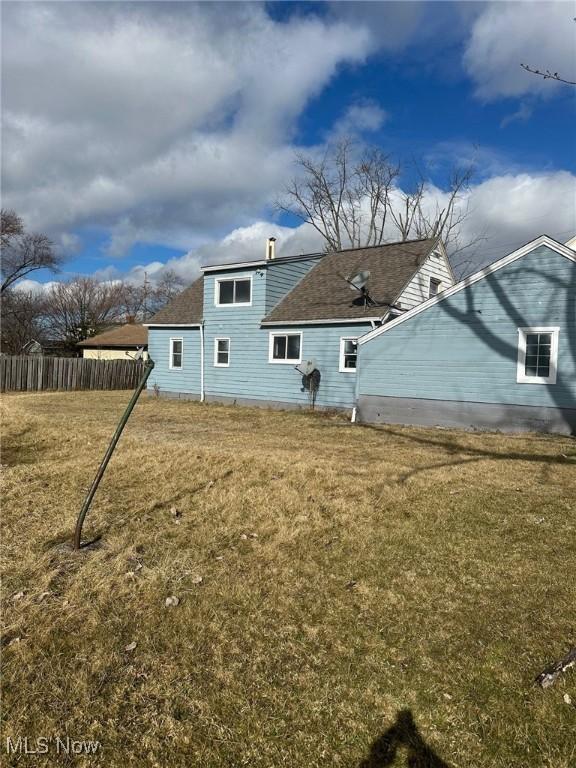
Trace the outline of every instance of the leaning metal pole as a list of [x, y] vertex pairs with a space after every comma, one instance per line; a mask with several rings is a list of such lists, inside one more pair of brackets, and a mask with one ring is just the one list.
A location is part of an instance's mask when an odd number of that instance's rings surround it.
[[106, 452], [91, 485], [77, 520], [74, 537], [74, 549], [79, 550], [81, 547], [81, 537], [83, 524], [92, 501], [112, 455], [130, 415], [141, 393], [145, 386], [149, 376], [154, 367], [154, 360], [148, 359], [145, 363], [142, 377], [127, 406], [120, 420]]

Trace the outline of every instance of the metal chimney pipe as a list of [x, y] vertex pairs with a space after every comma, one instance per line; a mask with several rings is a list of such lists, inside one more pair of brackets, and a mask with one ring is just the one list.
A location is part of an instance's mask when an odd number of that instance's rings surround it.
[[270, 261], [275, 259], [275, 247], [276, 237], [268, 237], [266, 245], [266, 261]]

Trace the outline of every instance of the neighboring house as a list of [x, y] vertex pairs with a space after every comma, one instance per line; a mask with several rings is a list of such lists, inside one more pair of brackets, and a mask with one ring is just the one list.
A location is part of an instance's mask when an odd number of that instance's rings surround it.
[[[232, 402], [286, 406], [305, 406], [309, 401], [309, 378], [303, 375], [308, 360], [319, 371], [316, 403], [323, 407], [352, 408], [356, 400], [356, 367], [357, 339], [379, 325], [448, 288], [455, 282], [444, 248], [438, 240], [420, 240], [321, 254], [313, 254], [275, 259], [273, 240], [268, 240], [265, 260], [204, 267], [202, 276], [149, 321], [149, 352], [156, 365], [147, 385], [167, 395]], [[366, 294], [353, 288], [348, 281], [357, 273], [370, 272]]]
[[133, 358], [139, 349], [144, 349], [143, 358], [147, 358], [148, 335], [147, 328], [140, 324], [128, 323], [128, 324], [103, 332], [81, 342], [77, 345], [82, 351], [82, 358], [106, 360]]
[[[543, 235], [391, 322], [370, 332], [359, 341], [358, 417], [361, 421], [498, 429], [509, 431], [535, 430], [576, 433], [576, 253], [571, 248]], [[568, 244], [576, 244], [575, 237]]]

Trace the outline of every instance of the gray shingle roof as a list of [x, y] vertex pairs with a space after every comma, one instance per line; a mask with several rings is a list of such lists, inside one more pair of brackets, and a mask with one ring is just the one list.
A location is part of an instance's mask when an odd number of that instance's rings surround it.
[[152, 317], [147, 324], [154, 325], [187, 324], [196, 325], [201, 323], [203, 318], [203, 301], [204, 279], [203, 276], [196, 280], [193, 284], [184, 290], [174, 298], [171, 302]]
[[[436, 244], [437, 239], [425, 239], [363, 248], [351, 249], [328, 254], [321, 259], [265, 318], [263, 322], [286, 322], [334, 319], [358, 319], [383, 315], [388, 305], [394, 304], [401, 292]], [[371, 274], [367, 287], [371, 298], [378, 303], [377, 307], [365, 306], [342, 276], [349, 278], [361, 270], [369, 270]]]

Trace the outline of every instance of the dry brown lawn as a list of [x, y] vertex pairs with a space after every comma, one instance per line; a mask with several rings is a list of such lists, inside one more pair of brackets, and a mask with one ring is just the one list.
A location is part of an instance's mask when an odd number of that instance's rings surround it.
[[[77, 511], [128, 396], [126, 392], [4, 395], [2, 540], [3, 696], [2, 765], [72, 765], [192, 767], [233, 766], [314, 768], [318, 766], [452, 768], [572, 768], [576, 763], [576, 706], [576, 673], [572, 670], [545, 692], [531, 684], [535, 675], [576, 641], [576, 444], [571, 438], [463, 433], [443, 430], [355, 427], [339, 417], [143, 398], [134, 412], [89, 514], [84, 537], [101, 536], [100, 547], [75, 554], [60, 545], [71, 538]], [[48, 755], [6, 755], [6, 739], [66, 736], [102, 742], [95, 756], [73, 759], [56, 753], [53, 741]], [[177, 607], [164, 606], [172, 594], [180, 599]]]

